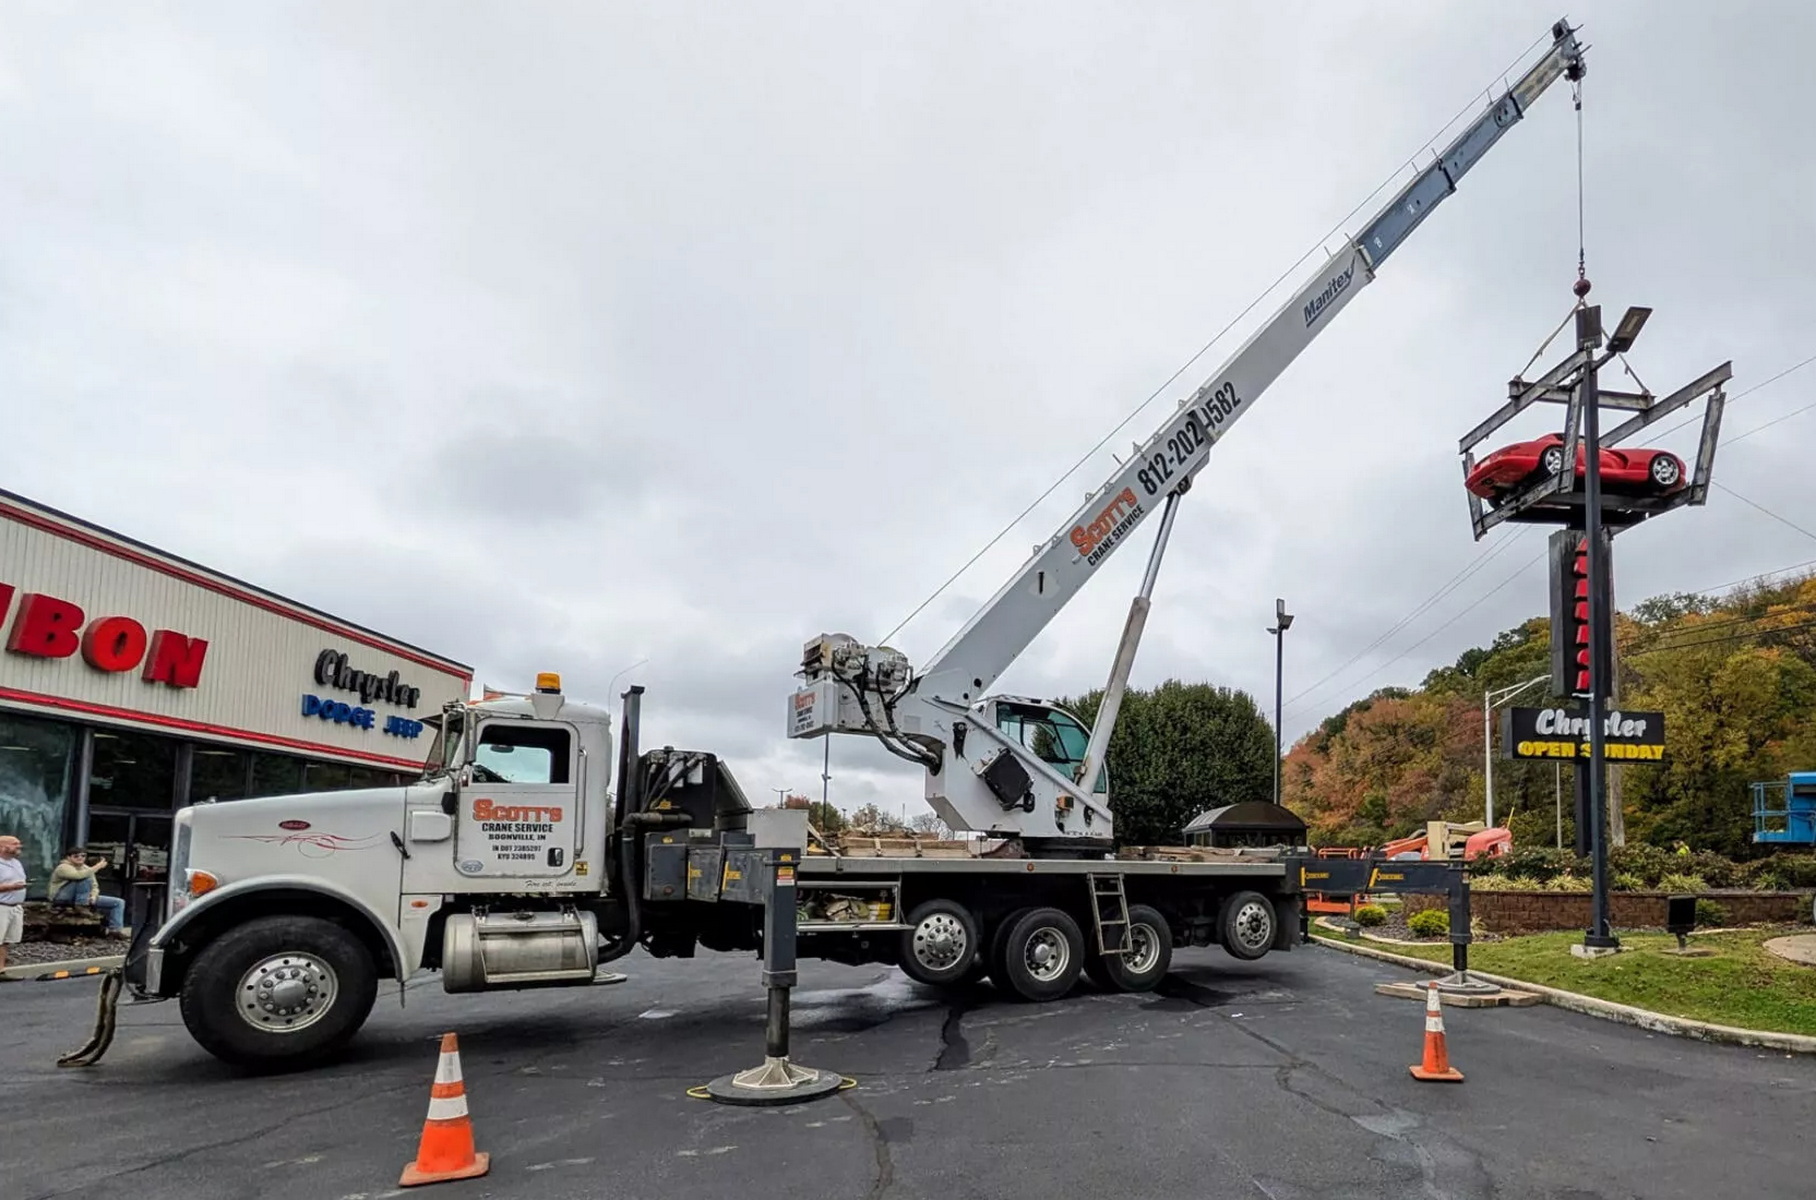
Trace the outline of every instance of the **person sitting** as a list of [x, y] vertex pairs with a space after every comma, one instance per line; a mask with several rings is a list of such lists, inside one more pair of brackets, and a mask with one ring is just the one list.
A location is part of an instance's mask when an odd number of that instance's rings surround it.
[[54, 869], [47, 888], [49, 902], [54, 906], [87, 906], [100, 908], [106, 917], [105, 931], [108, 936], [124, 936], [123, 919], [125, 903], [121, 898], [101, 894], [96, 874], [108, 865], [108, 859], [100, 858], [92, 865], [87, 865], [85, 848], [68, 848], [63, 859]]

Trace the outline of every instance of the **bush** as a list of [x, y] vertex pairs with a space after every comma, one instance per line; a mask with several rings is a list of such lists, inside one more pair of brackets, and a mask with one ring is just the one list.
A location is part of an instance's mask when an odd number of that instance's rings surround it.
[[1610, 880], [1610, 889], [1618, 891], [1638, 891], [1647, 890], [1647, 885], [1644, 879], [1639, 875], [1624, 873], [1615, 873]]
[[1698, 893], [1708, 890], [1708, 882], [1700, 875], [1668, 874], [1659, 879], [1658, 890], [1674, 893]]
[[1441, 909], [1429, 909], [1414, 914], [1406, 921], [1412, 933], [1420, 937], [1433, 937], [1449, 934], [1449, 922], [1448, 913]]
[[1372, 927], [1381, 925], [1386, 921], [1387, 915], [1385, 908], [1375, 904], [1360, 905], [1355, 911], [1354, 918], [1357, 924], [1364, 927]]
[[1745, 864], [1742, 879], [1743, 885], [1765, 890], [1786, 890], [1816, 887], [1816, 855], [1776, 854]]
[[1560, 875], [1588, 869], [1585, 860], [1579, 859], [1572, 851], [1535, 847], [1511, 852], [1496, 859], [1476, 861], [1476, 871], [1480, 874], [1494, 874], [1507, 879], [1532, 879], [1543, 882]]
[[1687, 874], [1702, 877], [1707, 887], [1722, 888], [1738, 886], [1743, 882], [1745, 870], [1741, 865], [1721, 855], [1708, 851], [1698, 851], [1690, 855]]
[[1543, 890], [1554, 892], [1564, 892], [1577, 893], [1593, 891], [1593, 881], [1588, 875], [1557, 875], [1544, 883]]
[[1515, 892], [1545, 891], [1545, 885], [1539, 881], [1523, 878], [1491, 877], [1477, 881], [1472, 881], [1472, 888], [1480, 890]]
[[1719, 928], [1727, 924], [1729, 918], [1726, 908], [1715, 901], [1704, 898], [1696, 900], [1695, 909], [1695, 919], [1698, 926]]
[[1655, 886], [1663, 876], [1681, 868], [1682, 861], [1661, 847], [1645, 843], [1630, 843], [1617, 847], [1610, 847], [1608, 856], [1610, 871], [1635, 877], [1641, 881], [1640, 886], [1629, 890], [1644, 890]]

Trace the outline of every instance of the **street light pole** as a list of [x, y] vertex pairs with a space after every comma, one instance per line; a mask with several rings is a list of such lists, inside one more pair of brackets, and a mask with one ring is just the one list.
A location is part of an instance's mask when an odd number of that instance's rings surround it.
[[1494, 818], [1491, 725], [1491, 715], [1493, 705], [1551, 677], [1546, 674], [1495, 692], [1484, 691], [1483, 715], [1485, 782], [1485, 825], [1489, 828], [1494, 828]]
[[1276, 751], [1274, 767], [1273, 801], [1278, 806], [1281, 801], [1281, 780], [1283, 749], [1282, 711], [1283, 679], [1283, 656], [1284, 634], [1293, 621], [1293, 616], [1285, 611], [1284, 599], [1276, 598], [1276, 625], [1267, 631], [1276, 638], [1276, 698], [1275, 713]]

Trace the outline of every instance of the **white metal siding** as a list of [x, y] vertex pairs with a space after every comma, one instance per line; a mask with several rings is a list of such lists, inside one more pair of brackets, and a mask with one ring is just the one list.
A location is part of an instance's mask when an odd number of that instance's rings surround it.
[[[108, 616], [131, 617], [152, 634], [163, 628], [209, 642], [198, 687], [183, 690], [142, 678], [144, 662], [130, 672], [110, 673], [91, 667], [78, 652], [67, 658], [44, 658], [0, 649], [0, 706], [262, 746], [267, 749], [360, 762], [421, 763], [432, 731], [412, 741], [384, 733], [385, 720], [391, 713], [417, 719], [468, 693], [472, 672], [460, 664], [348, 626], [344, 623], [14, 498], [0, 495], [0, 582], [16, 589], [0, 621], [0, 640], [12, 634], [27, 593], [44, 593], [82, 608], [86, 624]], [[313, 671], [319, 654], [330, 647], [348, 654], [350, 667], [382, 675], [396, 669], [402, 682], [422, 689], [414, 710], [374, 698], [375, 727], [367, 730], [302, 716], [302, 697], [309, 693], [359, 706], [359, 695], [316, 685]]]

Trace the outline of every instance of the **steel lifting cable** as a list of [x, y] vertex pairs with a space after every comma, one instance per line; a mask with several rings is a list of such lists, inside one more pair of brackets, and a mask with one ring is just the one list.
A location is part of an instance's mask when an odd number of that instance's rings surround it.
[[[1398, 178], [1405, 166], [1416, 166], [1417, 159], [1436, 144], [1447, 132], [1474, 110], [1479, 101], [1473, 97], [1428, 140], [1419, 151], [1392, 172], [1285, 271], [1130, 412], [1097, 443], [999, 531], [880, 640], [886, 645], [1023, 521], [1055, 491], [1097, 455], [1133, 419], [1150, 406], [1193, 365], [1221, 341], [1265, 299], [1276, 292], [1283, 283], [1360, 212]], [[1548, 35], [1539, 35], [1499, 74], [1504, 86], [1507, 75], [1533, 53]]]

